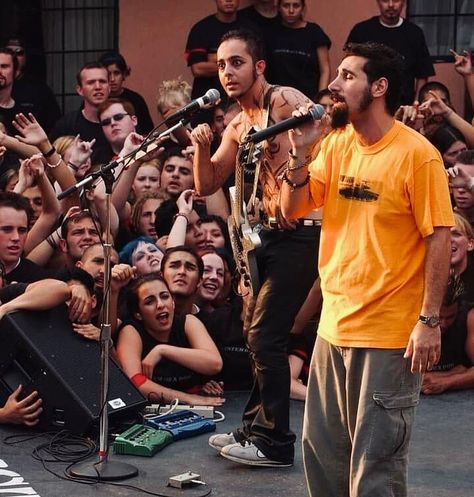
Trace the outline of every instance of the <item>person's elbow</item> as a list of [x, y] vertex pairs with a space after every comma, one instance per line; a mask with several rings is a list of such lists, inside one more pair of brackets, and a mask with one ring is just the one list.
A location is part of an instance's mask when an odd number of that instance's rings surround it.
[[219, 353], [215, 354], [212, 354], [207, 364], [207, 369], [209, 370], [205, 373], [212, 376], [220, 373], [223, 367], [223, 362], [222, 358]]

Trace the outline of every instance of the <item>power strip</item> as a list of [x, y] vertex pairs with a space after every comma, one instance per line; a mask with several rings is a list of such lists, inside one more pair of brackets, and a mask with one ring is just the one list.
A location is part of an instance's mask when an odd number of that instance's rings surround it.
[[173, 409], [170, 405], [151, 404], [151, 405], [146, 406], [144, 410], [145, 414], [162, 415], [168, 413], [170, 409], [174, 412], [189, 410], [205, 418], [214, 419], [214, 406], [192, 406], [181, 404], [176, 405]]

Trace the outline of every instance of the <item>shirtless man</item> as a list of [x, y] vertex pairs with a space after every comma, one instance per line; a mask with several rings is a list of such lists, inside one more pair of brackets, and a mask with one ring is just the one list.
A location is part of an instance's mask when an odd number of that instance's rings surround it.
[[[295, 316], [315, 278], [316, 266], [314, 255], [318, 245], [318, 234], [311, 219], [301, 219], [289, 224], [280, 214], [278, 203], [281, 181], [280, 176], [288, 162], [289, 141], [286, 132], [264, 141], [259, 182], [261, 186], [265, 228], [260, 233], [263, 245], [257, 257], [261, 276], [261, 289], [249, 307], [254, 309], [253, 314], [247, 317], [245, 335], [254, 363], [255, 383], [243, 416], [243, 426], [232, 433], [215, 435], [208, 442], [225, 457], [234, 461], [255, 466], [291, 466], [293, 462], [295, 436], [289, 428], [289, 399], [290, 377], [287, 353], [288, 334]], [[195, 186], [200, 195], [208, 195], [216, 191], [235, 169], [235, 160], [239, 146], [252, 126], [262, 128], [266, 126], [265, 111], [268, 106], [268, 126], [290, 117], [295, 108], [311, 103], [303, 94], [292, 88], [270, 86], [264, 77], [265, 63], [261, 43], [254, 33], [240, 30], [229, 32], [223, 36], [217, 52], [217, 64], [220, 81], [228, 96], [237, 100], [242, 110], [225, 129], [220, 146], [212, 157], [209, 149], [214, 135], [207, 124], [196, 126], [191, 135], [195, 147], [194, 164]]]

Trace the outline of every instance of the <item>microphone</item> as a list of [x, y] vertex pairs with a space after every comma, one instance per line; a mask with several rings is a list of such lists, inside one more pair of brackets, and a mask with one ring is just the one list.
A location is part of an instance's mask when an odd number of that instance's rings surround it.
[[316, 104], [310, 108], [308, 114], [297, 117], [291, 117], [264, 129], [247, 136], [245, 140], [247, 142], [251, 142], [255, 144], [267, 139], [268, 138], [289, 130], [294, 128], [301, 124], [311, 120], [321, 119], [325, 113], [325, 109], [321, 104]]
[[209, 89], [205, 95], [192, 101], [188, 104], [182, 108], [171, 115], [166, 121], [167, 124], [173, 124], [182, 119], [183, 118], [188, 118], [196, 112], [201, 109], [207, 109], [212, 107], [216, 105], [220, 98], [220, 92], [216, 89]]

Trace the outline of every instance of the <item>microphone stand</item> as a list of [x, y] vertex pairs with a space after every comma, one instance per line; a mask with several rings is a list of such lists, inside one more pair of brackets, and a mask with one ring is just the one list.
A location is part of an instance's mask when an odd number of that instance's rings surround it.
[[94, 461], [85, 461], [74, 464], [67, 470], [70, 476], [84, 479], [100, 481], [114, 481], [131, 478], [138, 474], [138, 469], [134, 466], [127, 463], [108, 460], [108, 398], [109, 370], [109, 349], [111, 337], [110, 308], [111, 255], [112, 246], [111, 239], [111, 199], [112, 187], [115, 180], [113, 170], [118, 164], [128, 158], [136, 160], [138, 155], [142, 157], [151, 151], [149, 145], [146, 152], [142, 151], [149, 142], [150, 146], [156, 140], [169, 134], [182, 124], [181, 121], [158, 136], [153, 134], [132, 153], [124, 158], [120, 158], [102, 166], [99, 171], [90, 174], [82, 180], [59, 194], [57, 199], [61, 200], [97, 178], [101, 176], [105, 184], [106, 196], [106, 230], [104, 246], [104, 260], [105, 264], [104, 273], [104, 302], [101, 326], [100, 343], [101, 385], [100, 403], [101, 407], [99, 425], [99, 444], [98, 459]]

